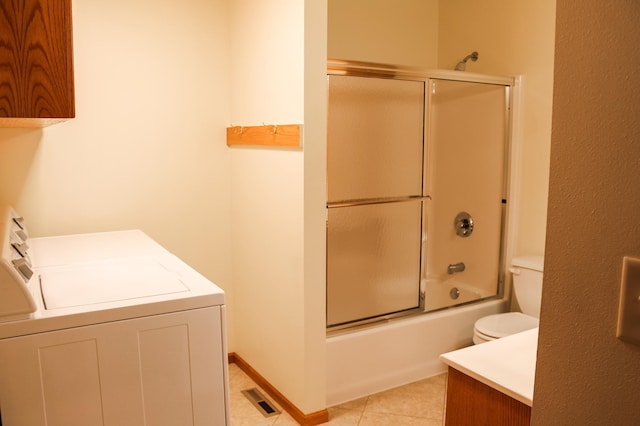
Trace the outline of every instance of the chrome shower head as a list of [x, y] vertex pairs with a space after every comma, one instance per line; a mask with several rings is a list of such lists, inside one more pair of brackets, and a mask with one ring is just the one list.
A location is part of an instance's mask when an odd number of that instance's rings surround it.
[[466, 63], [468, 60], [477, 61], [479, 56], [478, 52], [476, 51], [475, 51], [468, 55], [455, 66], [455, 70], [460, 71], [465, 71]]

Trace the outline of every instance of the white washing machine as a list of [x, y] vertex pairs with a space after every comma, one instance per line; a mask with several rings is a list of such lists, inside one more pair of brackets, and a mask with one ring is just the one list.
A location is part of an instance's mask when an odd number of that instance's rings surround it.
[[2, 255], [0, 269], [0, 425], [8, 426], [179, 425], [230, 425], [224, 292], [139, 230], [29, 239], [23, 219], [11, 208], [5, 207], [0, 210], [0, 239]]

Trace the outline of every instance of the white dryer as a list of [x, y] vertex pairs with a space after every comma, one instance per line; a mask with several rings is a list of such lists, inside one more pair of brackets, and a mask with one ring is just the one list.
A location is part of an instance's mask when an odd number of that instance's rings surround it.
[[29, 239], [23, 219], [13, 209], [6, 207], [0, 210], [0, 237], [2, 255], [0, 273], [0, 425], [8, 426], [179, 425], [230, 425], [224, 292], [139, 230]]

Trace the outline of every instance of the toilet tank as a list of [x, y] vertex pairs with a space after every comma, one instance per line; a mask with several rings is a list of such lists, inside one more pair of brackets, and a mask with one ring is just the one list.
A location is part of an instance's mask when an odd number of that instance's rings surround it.
[[521, 257], [516, 257], [512, 259], [510, 271], [513, 279], [513, 289], [514, 295], [522, 312], [535, 318], [539, 318], [542, 292], [543, 268], [544, 258], [541, 256], [525, 256]]

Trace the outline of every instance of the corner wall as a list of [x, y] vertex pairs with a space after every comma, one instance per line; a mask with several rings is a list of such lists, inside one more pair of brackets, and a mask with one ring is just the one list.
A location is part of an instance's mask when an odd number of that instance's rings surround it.
[[304, 280], [305, 332], [304, 347], [305, 355], [304, 378], [306, 391], [304, 407], [310, 407], [311, 411], [327, 408], [326, 333], [326, 167], [327, 87], [326, 70], [327, 48], [327, 0], [305, 0], [305, 49], [304, 154]]
[[234, 125], [303, 124], [303, 148], [230, 147], [232, 162], [232, 213], [235, 344], [234, 350], [302, 411], [307, 414], [325, 409], [324, 326], [324, 273], [323, 269], [324, 223], [324, 129], [323, 94], [326, 54], [326, 3], [322, 1], [273, 0], [263, 1], [239, 0], [232, 2], [231, 15], [232, 41], [232, 96], [231, 121]]
[[437, 68], [438, 52], [438, 0], [404, 0], [400, 2], [389, 0], [328, 0], [328, 58], [419, 67], [431, 69]]

